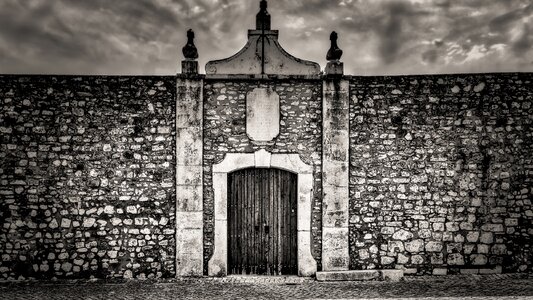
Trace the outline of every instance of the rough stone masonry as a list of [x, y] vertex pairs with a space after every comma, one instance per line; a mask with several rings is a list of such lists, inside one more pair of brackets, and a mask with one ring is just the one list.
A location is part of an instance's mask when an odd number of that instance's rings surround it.
[[94, 76], [0, 75], [0, 280], [87, 278], [170, 278], [184, 276], [224, 276], [229, 273], [228, 244], [228, 230], [228, 215], [240, 213], [246, 207], [228, 208], [227, 174], [246, 168], [280, 169], [294, 174], [297, 223], [294, 256], [299, 276], [312, 276], [321, 271], [378, 270], [396, 269], [410, 275], [477, 274], [533, 271], [533, 73], [407, 76], [345, 76], [336, 34], [332, 34], [332, 50], [324, 74], [318, 64], [292, 57], [279, 45], [277, 30], [271, 30], [267, 4], [263, 0], [256, 29], [248, 32], [249, 41], [240, 52], [230, 58], [207, 63], [206, 75], [198, 74], [197, 53], [193, 42], [194, 34], [189, 32], [181, 74], [170, 76]]

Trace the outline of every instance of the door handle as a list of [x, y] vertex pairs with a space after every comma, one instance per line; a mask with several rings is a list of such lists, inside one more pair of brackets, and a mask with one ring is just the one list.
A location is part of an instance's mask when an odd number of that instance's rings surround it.
[[264, 229], [265, 234], [269, 234], [269, 227], [270, 226], [266, 225], [265, 224]]

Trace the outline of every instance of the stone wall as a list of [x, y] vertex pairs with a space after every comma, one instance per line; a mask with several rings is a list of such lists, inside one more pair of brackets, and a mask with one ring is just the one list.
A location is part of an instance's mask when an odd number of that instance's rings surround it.
[[481, 74], [477, 75], [378, 77], [355, 77], [351, 79], [350, 138], [350, 241], [351, 269], [405, 268], [407, 273], [487, 273], [532, 271], [533, 261], [533, 210], [531, 202], [533, 197], [533, 91], [532, 74]]
[[83, 77], [61, 76], [0, 76], [0, 207], [0, 279], [104, 278], [125, 277], [144, 278], [173, 277], [175, 273], [175, 145], [175, 77]]
[[[214, 230], [214, 199], [212, 183], [212, 166], [222, 161], [227, 153], [253, 153], [258, 150], [263, 149], [272, 153], [297, 153], [304, 162], [314, 167], [314, 179], [312, 213], [312, 254], [320, 266], [321, 244], [321, 209], [322, 187], [321, 181], [322, 97], [321, 80], [312, 80], [282, 79], [270, 81], [252, 80], [206, 80], [204, 87], [204, 215], [204, 268], [207, 268], [207, 263], [213, 252]], [[271, 88], [279, 95], [281, 116], [280, 121], [280, 133], [272, 142], [257, 142], [250, 139], [246, 132], [246, 95], [255, 88]]]

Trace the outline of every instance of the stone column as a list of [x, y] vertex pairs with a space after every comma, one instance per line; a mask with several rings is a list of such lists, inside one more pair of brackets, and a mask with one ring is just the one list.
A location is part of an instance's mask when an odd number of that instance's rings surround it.
[[176, 124], [176, 232], [176, 276], [203, 276], [203, 170], [202, 165], [203, 143], [203, 79], [197, 75], [178, 75], [177, 83]]
[[340, 271], [349, 269], [348, 215], [349, 199], [349, 190], [348, 186], [349, 170], [349, 81], [343, 79], [338, 68], [330, 68], [335, 71], [333, 76], [327, 74], [323, 83], [323, 200], [322, 207], [323, 211], [322, 228], [322, 271]]

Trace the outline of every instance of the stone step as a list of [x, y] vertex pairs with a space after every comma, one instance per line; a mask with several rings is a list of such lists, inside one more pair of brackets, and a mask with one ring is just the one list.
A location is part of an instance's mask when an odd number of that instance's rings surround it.
[[324, 271], [316, 273], [316, 279], [319, 281], [366, 281], [370, 280], [387, 281], [391, 281], [396, 282], [402, 280], [404, 275], [402, 270], [350, 270], [348, 271]]

